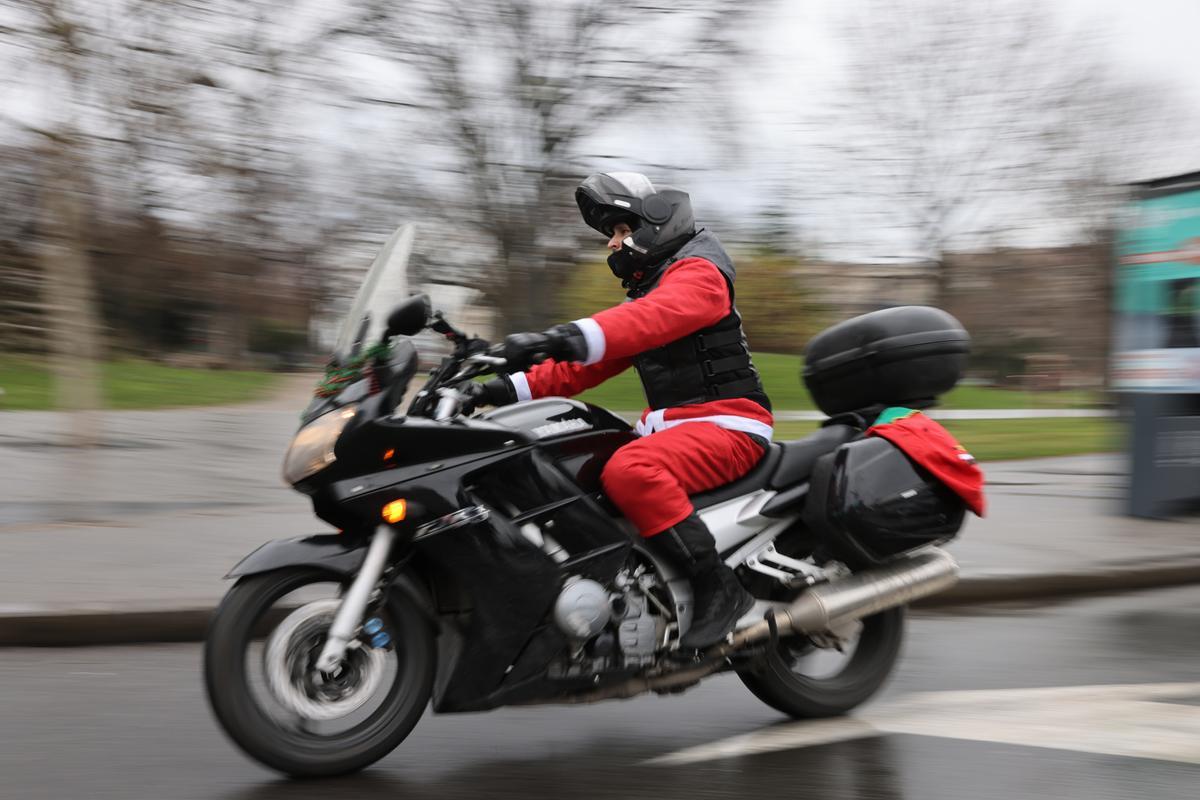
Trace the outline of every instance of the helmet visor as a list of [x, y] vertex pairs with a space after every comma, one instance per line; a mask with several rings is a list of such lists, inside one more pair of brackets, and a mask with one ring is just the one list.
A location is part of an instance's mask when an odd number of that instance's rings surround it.
[[620, 222], [628, 223], [633, 230], [641, 224], [642, 201], [655, 193], [654, 186], [646, 176], [630, 172], [593, 174], [584, 180], [576, 191], [576, 199], [586, 224], [607, 236], [611, 236], [613, 227]]
[[637, 229], [641, 219], [627, 207], [623, 207], [615, 202], [607, 202], [593, 190], [588, 187], [581, 186], [576, 192], [576, 200], [584, 220], [588, 226], [606, 236], [611, 237], [615, 226], [622, 222], [628, 224], [631, 229]]

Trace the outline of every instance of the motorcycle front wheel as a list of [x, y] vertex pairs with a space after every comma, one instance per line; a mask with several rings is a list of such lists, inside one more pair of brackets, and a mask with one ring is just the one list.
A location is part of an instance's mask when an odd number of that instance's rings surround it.
[[241, 578], [227, 594], [213, 616], [206, 639], [204, 659], [205, 684], [210, 704], [221, 727], [244, 752], [268, 767], [295, 777], [327, 777], [359, 771], [396, 749], [417, 723], [431, 696], [436, 661], [432, 626], [402, 593], [392, 592], [386, 605], [376, 613], [370, 627], [385, 635], [365, 637], [352, 643], [337, 674], [321, 674], [314, 666], [344, 588], [338, 577], [310, 569], [284, 570]]
[[902, 606], [863, 619], [858, 636], [845, 644], [845, 652], [816, 647], [810, 639], [802, 635], [780, 638], [775, 656], [738, 670], [739, 677], [755, 696], [773, 708], [798, 719], [822, 718], [844, 714], [866, 701], [880, 688], [890, 674], [899, 655], [903, 635], [905, 614]]

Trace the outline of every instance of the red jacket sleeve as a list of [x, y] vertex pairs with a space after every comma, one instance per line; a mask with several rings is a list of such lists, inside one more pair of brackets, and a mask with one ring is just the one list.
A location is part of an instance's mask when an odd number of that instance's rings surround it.
[[731, 305], [728, 285], [724, 276], [712, 262], [701, 258], [686, 258], [672, 265], [656, 287], [644, 297], [599, 312], [591, 317], [576, 321], [588, 342], [588, 355], [585, 365], [612, 359], [625, 359], [670, 343], [719, 321], [729, 313]]
[[547, 397], [571, 397], [597, 385], [623, 371], [632, 365], [632, 358], [619, 359], [609, 359], [590, 365], [568, 362], [546, 361], [535, 366], [525, 373], [518, 373], [510, 376], [519, 401]]
[[728, 284], [719, 269], [707, 259], [686, 258], [670, 266], [657, 286], [644, 297], [602, 311], [589, 318], [575, 320], [587, 340], [588, 350], [587, 359], [582, 363], [547, 361], [526, 372], [510, 376], [519, 401], [551, 396], [572, 396], [601, 383], [631, 366], [633, 357], [643, 352], [670, 343], [719, 321], [729, 313], [731, 305]]

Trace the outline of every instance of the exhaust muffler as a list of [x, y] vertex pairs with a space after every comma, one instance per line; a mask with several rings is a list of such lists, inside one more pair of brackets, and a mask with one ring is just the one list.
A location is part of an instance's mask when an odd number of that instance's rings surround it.
[[[958, 578], [958, 565], [950, 554], [939, 548], [928, 548], [877, 568], [862, 571], [847, 578], [816, 586], [807, 590], [788, 606], [773, 613], [773, 620], [780, 636], [795, 633], [818, 633], [936, 593], [954, 585]], [[772, 625], [765, 619], [733, 633], [729, 649], [734, 650], [770, 637]]]

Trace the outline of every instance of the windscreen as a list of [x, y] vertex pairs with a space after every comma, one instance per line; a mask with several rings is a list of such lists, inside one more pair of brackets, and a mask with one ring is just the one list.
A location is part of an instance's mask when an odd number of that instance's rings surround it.
[[346, 363], [366, 346], [378, 341], [384, 330], [388, 313], [408, 296], [408, 284], [407, 269], [415, 238], [416, 226], [410, 222], [398, 227], [387, 240], [373, 261], [356, 295], [350, 311], [342, 323], [335, 346], [334, 355], [338, 363]]

